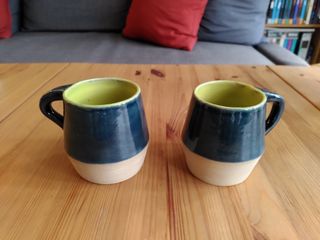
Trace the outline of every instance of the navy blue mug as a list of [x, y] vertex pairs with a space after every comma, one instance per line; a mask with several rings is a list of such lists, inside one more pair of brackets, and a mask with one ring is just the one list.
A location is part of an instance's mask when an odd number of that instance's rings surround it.
[[[192, 174], [205, 182], [220, 186], [228, 186], [240, 183], [247, 179], [263, 154], [265, 147], [265, 135], [273, 129], [282, 116], [285, 106], [283, 97], [274, 93], [264, 90], [256, 88], [250, 85], [238, 82], [226, 80], [220, 80], [203, 83], [196, 88], [192, 97], [187, 118], [184, 127], [182, 136], [183, 146], [186, 158], [187, 165]], [[270, 114], [266, 118], [266, 104], [272, 101], [272, 106]]]
[[[140, 87], [133, 82], [124, 79], [114, 78], [99, 78], [86, 80], [70, 85], [58, 87], [45, 94], [40, 101], [40, 108], [42, 113], [64, 130], [64, 139], [65, 149], [76, 171], [85, 179], [92, 182], [102, 184], [109, 184], [121, 182], [135, 175], [142, 167], [148, 147], [149, 137], [145, 115], [141, 95]], [[55, 101], [63, 101], [64, 110], [63, 116], [53, 109], [52, 104]]]

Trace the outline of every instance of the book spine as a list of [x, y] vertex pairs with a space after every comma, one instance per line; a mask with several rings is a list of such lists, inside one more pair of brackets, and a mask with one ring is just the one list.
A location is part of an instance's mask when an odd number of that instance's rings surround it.
[[318, 0], [317, 9], [317, 16], [315, 24], [316, 23], [320, 23], [320, 0]]
[[278, 0], [276, 13], [275, 19], [275, 23], [277, 24], [281, 23], [279, 21], [280, 14], [280, 11], [283, 0]]
[[288, 21], [290, 20], [290, 16], [292, 5], [292, 0], [287, 1], [288, 4], [287, 4], [285, 16], [285, 23], [287, 24], [291, 23]]
[[282, 47], [287, 48], [288, 43], [288, 39], [285, 39], [284, 44], [284, 46]]
[[311, 17], [310, 23], [313, 23], [311, 24], [318, 22], [316, 21], [317, 17], [317, 12], [318, 6], [320, 2], [320, 0], [317, 1], [316, 0], [313, 6]]
[[290, 49], [289, 50], [294, 53], [295, 53], [295, 51], [297, 43], [299, 36], [299, 32], [292, 32], [288, 33], [288, 38], [291, 39], [292, 39], [292, 44]]
[[301, 5], [301, 11], [299, 16], [299, 20], [298, 22], [299, 24], [303, 24], [305, 17], [307, 2], [307, 0], [302, 0]]
[[300, 0], [299, 2], [297, 14], [296, 20], [296, 24], [299, 24], [300, 20], [300, 17], [302, 9], [302, 4], [304, 0]]
[[285, 33], [283, 33], [280, 38], [280, 46], [283, 47], [284, 47], [285, 43], [284, 45], [286, 38], [287, 40], [287, 37]]
[[306, 60], [306, 61], [310, 63], [311, 61], [312, 56], [313, 52], [313, 48], [312, 45], [310, 45], [307, 53]]
[[311, 17], [314, 3], [314, 0], [309, 0], [308, 2], [307, 13], [305, 22], [306, 24], [310, 24]]
[[291, 9], [290, 12], [289, 24], [293, 24], [294, 13], [295, 11], [295, 7], [297, 0], [293, 0], [292, 3]]
[[273, 24], [272, 14], [274, 6], [274, 0], [271, 0], [269, 6], [267, 14], [267, 24]]
[[284, 9], [285, 11], [286, 2], [290, 0], [283, 0], [280, 7], [280, 10], [278, 23], [281, 24], [285, 23], [284, 16]]
[[288, 44], [287, 49], [290, 50], [292, 45], [292, 39], [288, 39]]
[[293, 41], [291, 49], [290, 49], [292, 53], [295, 53], [295, 51], [297, 44], [298, 39], [293, 39]]
[[297, 0], [295, 6], [293, 20], [293, 24], [297, 24], [297, 21], [299, 9], [300, 1], [302, 0]]
[[310, 46], [311, 39], [312, 37], [312, 33], [302, 33], [299, 46], [298, 55], [300, 57], [303, 59], [306, 59], [307, 53]]
[[278, 2], [280, 0], [274, 0], [274, 3], [272, 13], [272, 24], [277, 23], [275, 21], [277, 12], [277, 8]]

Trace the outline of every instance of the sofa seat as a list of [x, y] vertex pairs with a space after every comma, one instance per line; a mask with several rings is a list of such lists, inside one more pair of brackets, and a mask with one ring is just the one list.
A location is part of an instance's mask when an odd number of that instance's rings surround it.
[[198, 42], [193, 51], [189, 52], [188, 51], [166, 48], [142, 42], [125, 39], [118, 33], [100, 33], [84, 32], [80, 33], [62, 32], [19, 32], [11, 38], [0, 41], [0, 62], [4, 63], [23, 62], [78, 62], [111, 63], [164, 64], [241, 64], [264, 65], [271, 65], [274, 63], [251, 46], [218, 43], [206, 42]]

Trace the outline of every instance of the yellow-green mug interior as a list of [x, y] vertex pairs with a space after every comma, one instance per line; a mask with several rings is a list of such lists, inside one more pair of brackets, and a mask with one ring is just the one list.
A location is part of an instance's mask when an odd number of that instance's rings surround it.
[[66, 90], [63, 94], [64, 100], [74, 105], [77, 105], [83, 107], [104, 107], [116, 105], [127, 102], [136, 97], [140, 93], [140, 89], [138, 85], [130, 81], [124, 79], [114, 78], [99, 78], [95, 79], [91, 79], [79, 82], [74, 84]]
[[260, 90], [250, 85], [230, 80], [218, 80], [204, 83], [200, 85], [195, 89], [194, 94], [197, 99], [202, 102], [210, 105], [222, 108], [248, 108], [257, 107], [264, 104], [266, 101], [266, 97], [264, 93]]

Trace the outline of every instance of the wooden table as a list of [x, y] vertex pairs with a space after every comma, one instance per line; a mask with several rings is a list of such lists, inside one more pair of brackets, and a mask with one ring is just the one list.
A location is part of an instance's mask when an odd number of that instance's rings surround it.
[[[304, 239], [320, 239], [320, 67], [299, 68], [295, 67], [220, 66], [208, 65], [120, 65], [82, 64], [1, 64], [0, 72], [0, 239], [140, 239], [190, 239], [194, 240], [213, 239]], [[104, 76], [117, 76], [131, 79], [141, 85], [151, 138], [151, 142], [145, 163], [140, 173], [128, 181], [113, 185], [94, 185], [80, 178], [73, 169], [64, 152], [62, 131], [40, 113], [38, 106], [39, 98], [47, 91], [57, 86], [89, 78]], [[234, 79], [270, 89], [284, 96], [286, 100], [286, 112], [278, 125], [266, 138], [266, 152], [250, 177], [245, 183], [232, 187], [216, 187], [203, 183], [188, 172], [181, 146], [180, 135], [193, 88], [202, 82], [220, 79]]]

